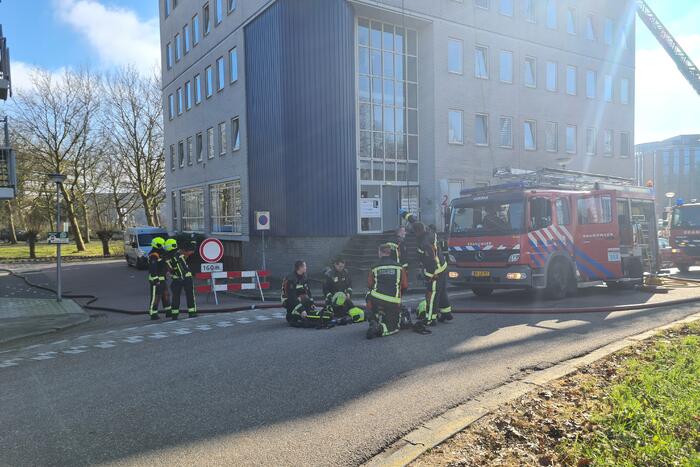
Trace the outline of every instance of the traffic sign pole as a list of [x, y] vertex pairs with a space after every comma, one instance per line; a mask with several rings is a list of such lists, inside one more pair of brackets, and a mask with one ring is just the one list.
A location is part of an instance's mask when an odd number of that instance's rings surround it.
[[[56, 292], [57, 294], [57, 301], [60, 302], [62, 301], [62, 292], [61, 269], [61, 244], [60, 242], [56, 244], [57, 250], [57, 264], [56, 268], [57, 286]], [[56, 185], [57, 189], [56, 208], [56, 226], [58, 230], [61, 224], [60, 199], [60, 186], [61, 184], [57, 182]]]
[[263, 230], [261, 231], [262, 237], [262, 270], [266, 270], [266, 264], [265, 245], [265, 231]]

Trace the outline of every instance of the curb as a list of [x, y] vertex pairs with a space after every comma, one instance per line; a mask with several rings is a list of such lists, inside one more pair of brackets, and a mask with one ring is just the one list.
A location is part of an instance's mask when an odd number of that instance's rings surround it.
[[425, 452], [445, 441], [496, 409], [529, 392], [535, 387], [563, 377], [612, 354], [654, 336], [660, 331], [674, 327], [678, 325], [700, 320], [700, 312], [679, 320], [617, 341], [594, 350], [582, 356], [563, 361], [547, 369], [530, 374], [522, 379], [510, 382], [480, 394], [474, 398], [424, 423], [363, 464], [367, 466], [404, 466], [415, 460]]
[[39, 331], [34, 331], [4, 339], [0, 339], [0, 344], [5, 344], [13, 342], [19, 340], [27, 338], [40, 336], [57, 332], [76, 327], [89, 321], [90, 321], [90, 316], [86, 313], [80, 320], [70, 323], [56, 326]]

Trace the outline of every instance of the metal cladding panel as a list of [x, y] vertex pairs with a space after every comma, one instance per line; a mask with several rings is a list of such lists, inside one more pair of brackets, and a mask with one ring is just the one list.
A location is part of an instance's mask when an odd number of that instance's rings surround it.
[[356, 205], [357, 201], [356, 172], [354, 70], [354, 14], [351, 6], [344, 0], [279, 0], [247, 26], [245, 30], [250, 193], [251, 210], [271, 210], [273, 236], [348, 236], [357, 232]]

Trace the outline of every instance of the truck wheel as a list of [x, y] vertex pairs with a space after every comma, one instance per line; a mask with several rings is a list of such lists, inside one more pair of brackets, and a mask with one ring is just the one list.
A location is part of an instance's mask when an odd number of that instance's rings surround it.
[[547, 275], [547, 284], [544, 295], [547, 299], [554, 300], [560, 300], [566, 297], [569, 291], [572, 287], [573, 279], [571, 269], [564, 260], [556, 260], [549, 268]]
[[473, 293], [477, 296], [480, 297], [487, 297], [493, 294], [494, 289], [490, 288], [485, 288], [481, 287], [479, 288], [472, 288]]
[[689, 271], [690, 265], [686, 264], [678, 264], [677, 267], [681, 273], [688, 273]]

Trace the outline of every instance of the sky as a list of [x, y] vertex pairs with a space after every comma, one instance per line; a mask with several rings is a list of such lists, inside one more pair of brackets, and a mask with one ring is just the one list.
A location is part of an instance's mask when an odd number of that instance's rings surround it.
[[[160, 62], [157, 0], [0, 0], [0, 20], [12, 54], [13, 85], [18, 88], [26, 81], [31, 68], [36, 66], [57, 72], [70, 67], [88, 66], [101, 70], [108, 70], [117, 66], [132, 65], [145, 72], [153, 71]], [[700, 98], [680, 74], [675, 65], [644, 25], [637, 18], [635, 144], [661, 140], [681, 134], [700, 133]], [[646, 0], [695, 63], [700, 65], [700, 0]]]

